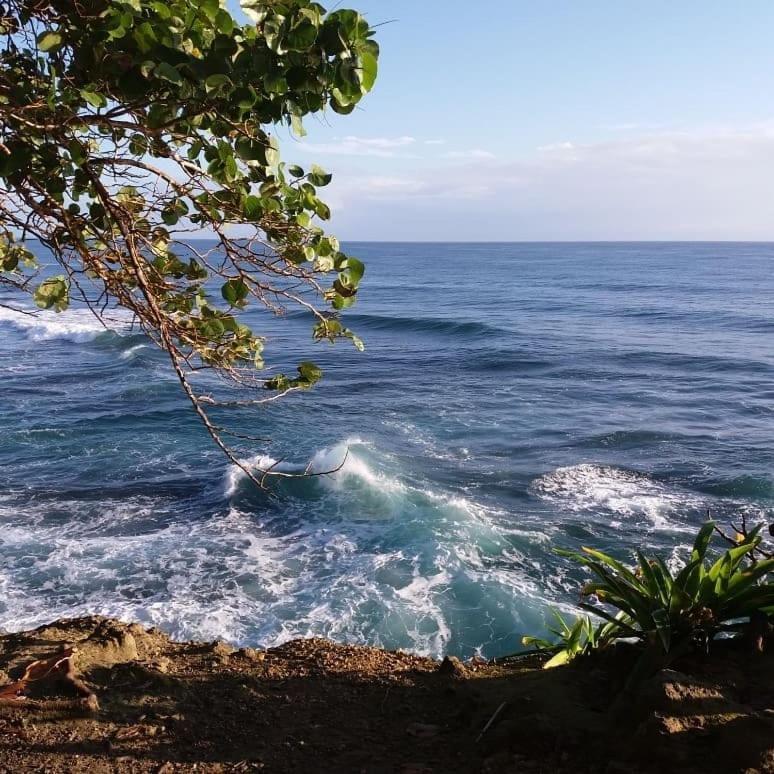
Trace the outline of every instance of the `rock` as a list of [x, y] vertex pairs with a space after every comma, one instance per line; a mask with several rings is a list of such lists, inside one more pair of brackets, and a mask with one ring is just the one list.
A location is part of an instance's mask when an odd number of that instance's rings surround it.
[[149, 667], [154, 670], [163, 674], [168, 673], [171, 665], [171, 660], [167, 657], [163, 656], [159, 658], [150, 662]]
[[438, 669], [439, 674], [459, 679], [465, 679], [467, 676], [467, 671], [462, 663], [458, 658], [451, 656], [446, 656], [443, 660]]
[[109, 666], [138, 660], [139, 656], [135, 638], [128, 628], [108, 622], [97, 627], [91, 635], [77, 643], [77, 662], [80, 669], [87, 669], [93, 666]]
[[217, 656], [222, 657], [227, 657], [231, 655], [234, 651], [233, 647], [227, 643], [222, 641], [217, 641], [211, 644], [211, 652]]
[[262, 662], [265, 658], [265, 653], [249, 647], [245, 647], [238, 650], [235, 654], [247, 660], [255, 662]]

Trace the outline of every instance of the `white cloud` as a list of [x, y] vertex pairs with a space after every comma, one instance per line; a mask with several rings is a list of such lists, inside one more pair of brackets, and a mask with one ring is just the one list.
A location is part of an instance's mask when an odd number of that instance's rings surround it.
[[625, 137], [615, 141], [582, 144], [568, 141], [544, 145], [528, 159], [492, 162], [491, 157], [446, 156], [469, 161], [465, 164], [437, 163], [382, 178], [364, 172], [338, 175], [336, 197], [346, 203], [345, 229], [353, 231], [352, 237], [430, 239], [774, 239], [774, 124], [766, 122], [743, 128], [710, 127], [691, 131], [667, 131]]
[[347, 136], [342, 138], [334, 138], [332, 142], [320, 143], [302, 142], [295, 146], [295, 150], [301, 150], [311, 153], [354, 156], [368, 156], [386, 158], [411, 157], [402, 151], [416, 143], [416, 139], [410, 136], [390, 137], [368, 137]]
[[425, 145], [444, 145], [446, 142], [446, 140], [441, 138], [438, 138], [434, 139], [426, 139], [424, 142]]
[[455, 159], [490, 160], [495, 158], [495, 154], [482, 149], [477, 148], [463, 151], [451, 151], [445, 154], [445, 158]]
[[576, 146], [572, 142], [566, 141], [564, 142], [552, 143], [540, 146], [536, 149], [540, 152], [546, 152], [548, 153], [558, 151], [569, 150], [573, 150]]

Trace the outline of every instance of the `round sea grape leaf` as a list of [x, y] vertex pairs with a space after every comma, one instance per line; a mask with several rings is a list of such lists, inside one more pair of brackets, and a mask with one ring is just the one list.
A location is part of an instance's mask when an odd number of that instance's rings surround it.
[[318, 187], [322, 187], [326, 186], [331, 182], [333, 175], [327, 172], [316, 164], [314, 164], [310, 172], [307, 176], [309, 182]]
[[46, 32], [39, 36], [37, 42], [40, 50], [46, 52], [55, 52], [63, 45], [64, 39], [61, 33], [55, 32]]
[[230, 279], [222, 286], [221, 291], [223, 298], [230, 304], [237, 307], [243, 305], [249, 292], [249, 289], [242, 279]]
[[313, 384], [321, 379], [323, 375], [323, 371], [315, 363], [308, 361], [303, 361], [298, 367], [298, 371], [302, 380], [310, 384]]
[[362, 88], [366, 92], [371, 91], [375, 83], [378, 72], [378, 62], [377, 58], [371, 51], [365, 50], [360, 55], [361, 66], [360, 75]]

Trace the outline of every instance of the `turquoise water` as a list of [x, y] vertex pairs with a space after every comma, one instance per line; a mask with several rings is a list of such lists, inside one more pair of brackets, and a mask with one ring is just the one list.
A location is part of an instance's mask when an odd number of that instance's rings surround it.
[[271, 645], [293, 637], [315, 635], [432, 653], [501, 655], [519, 649], [521, 634], [541, 632], [550, 606], [573, 607], [580, 575], [552, 553], [551, 547], [591, 544], [623, 555], [637, 547], [660, 550], [677, 562], [708, 509], [720, 519], [743, 510], [752, 518], [771, 519], [774, 507], [774, 244], [351, 244], [347, 249], [368, 263], [362, 299], [346, 318], [367, 343], [366, 353], [312, 344], [304, 317], [253, 319], [269, 338], [267, 362], [285, 368], [314, 357], [327, 371], [320, 387], [267, 409], [221, 409], [217, 419], [244, 433], [272, 437], [272, 445], [244, 444], [239, 453], [257, 467], [277, 459], [285, 469], [331, 470], [348, 457], [335, 475], [278, 483], [273, 499], [253, 489], [216, 451], [183, 398], [165, 359], [118, 314], [107, 332], [83, 309], [34, 319], [0, 308], [0, 627], [27, 627], [57, 616], [96, 612], [154, 623], [179, 637], [224, 638], [240, 644]]

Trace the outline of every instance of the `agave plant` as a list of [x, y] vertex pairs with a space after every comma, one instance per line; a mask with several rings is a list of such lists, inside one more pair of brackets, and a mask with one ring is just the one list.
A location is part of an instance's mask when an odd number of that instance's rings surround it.
[[606, 607], [583, 601], [580, 606], [607, 621], [613, 629], [613, 636], [637, 638], [651, 645], [660, 645], [664, 654], [678, 655], [699, 643], [705, 646], [721, 631], [737, 631], [745, 627], [753, 616], [774, 614], [774, 584], [766, 579], [774, 569], [774, 559], [755, 561], [753, 554], [760, 544], [760, 526], [739, 537], [739, 542], [713, 561], [708, 558], [708, 550], [715, 528], [714, 522], [708, 522], [699, 531], [688, 563], [674, 574], [660, 558], [649, 559], [637, 552], [638, 565], [633, 569], [597, 550], [583, 547], [582, 552], [564, 551], [558, 552], [584, 565], [597, 577], [581, 591], [584, 598], [595, 598]]
[[595, 625], [589, 616], [579, 616], [570, 625], [557, 610], [552, 612], [558, 623], [558, 627], [549, 627], [549, 631], [559, 639], [553, 642], [546, 639], [530, 636], [522, 637], [522, 645], [554, 653], [552, 657], [544, 664], [542, 668], [547, 669], [566, 664], [578, 656], [583, 655], [604, 646], [613, 640], [617, 631], [615, 626], [609, 622]]

